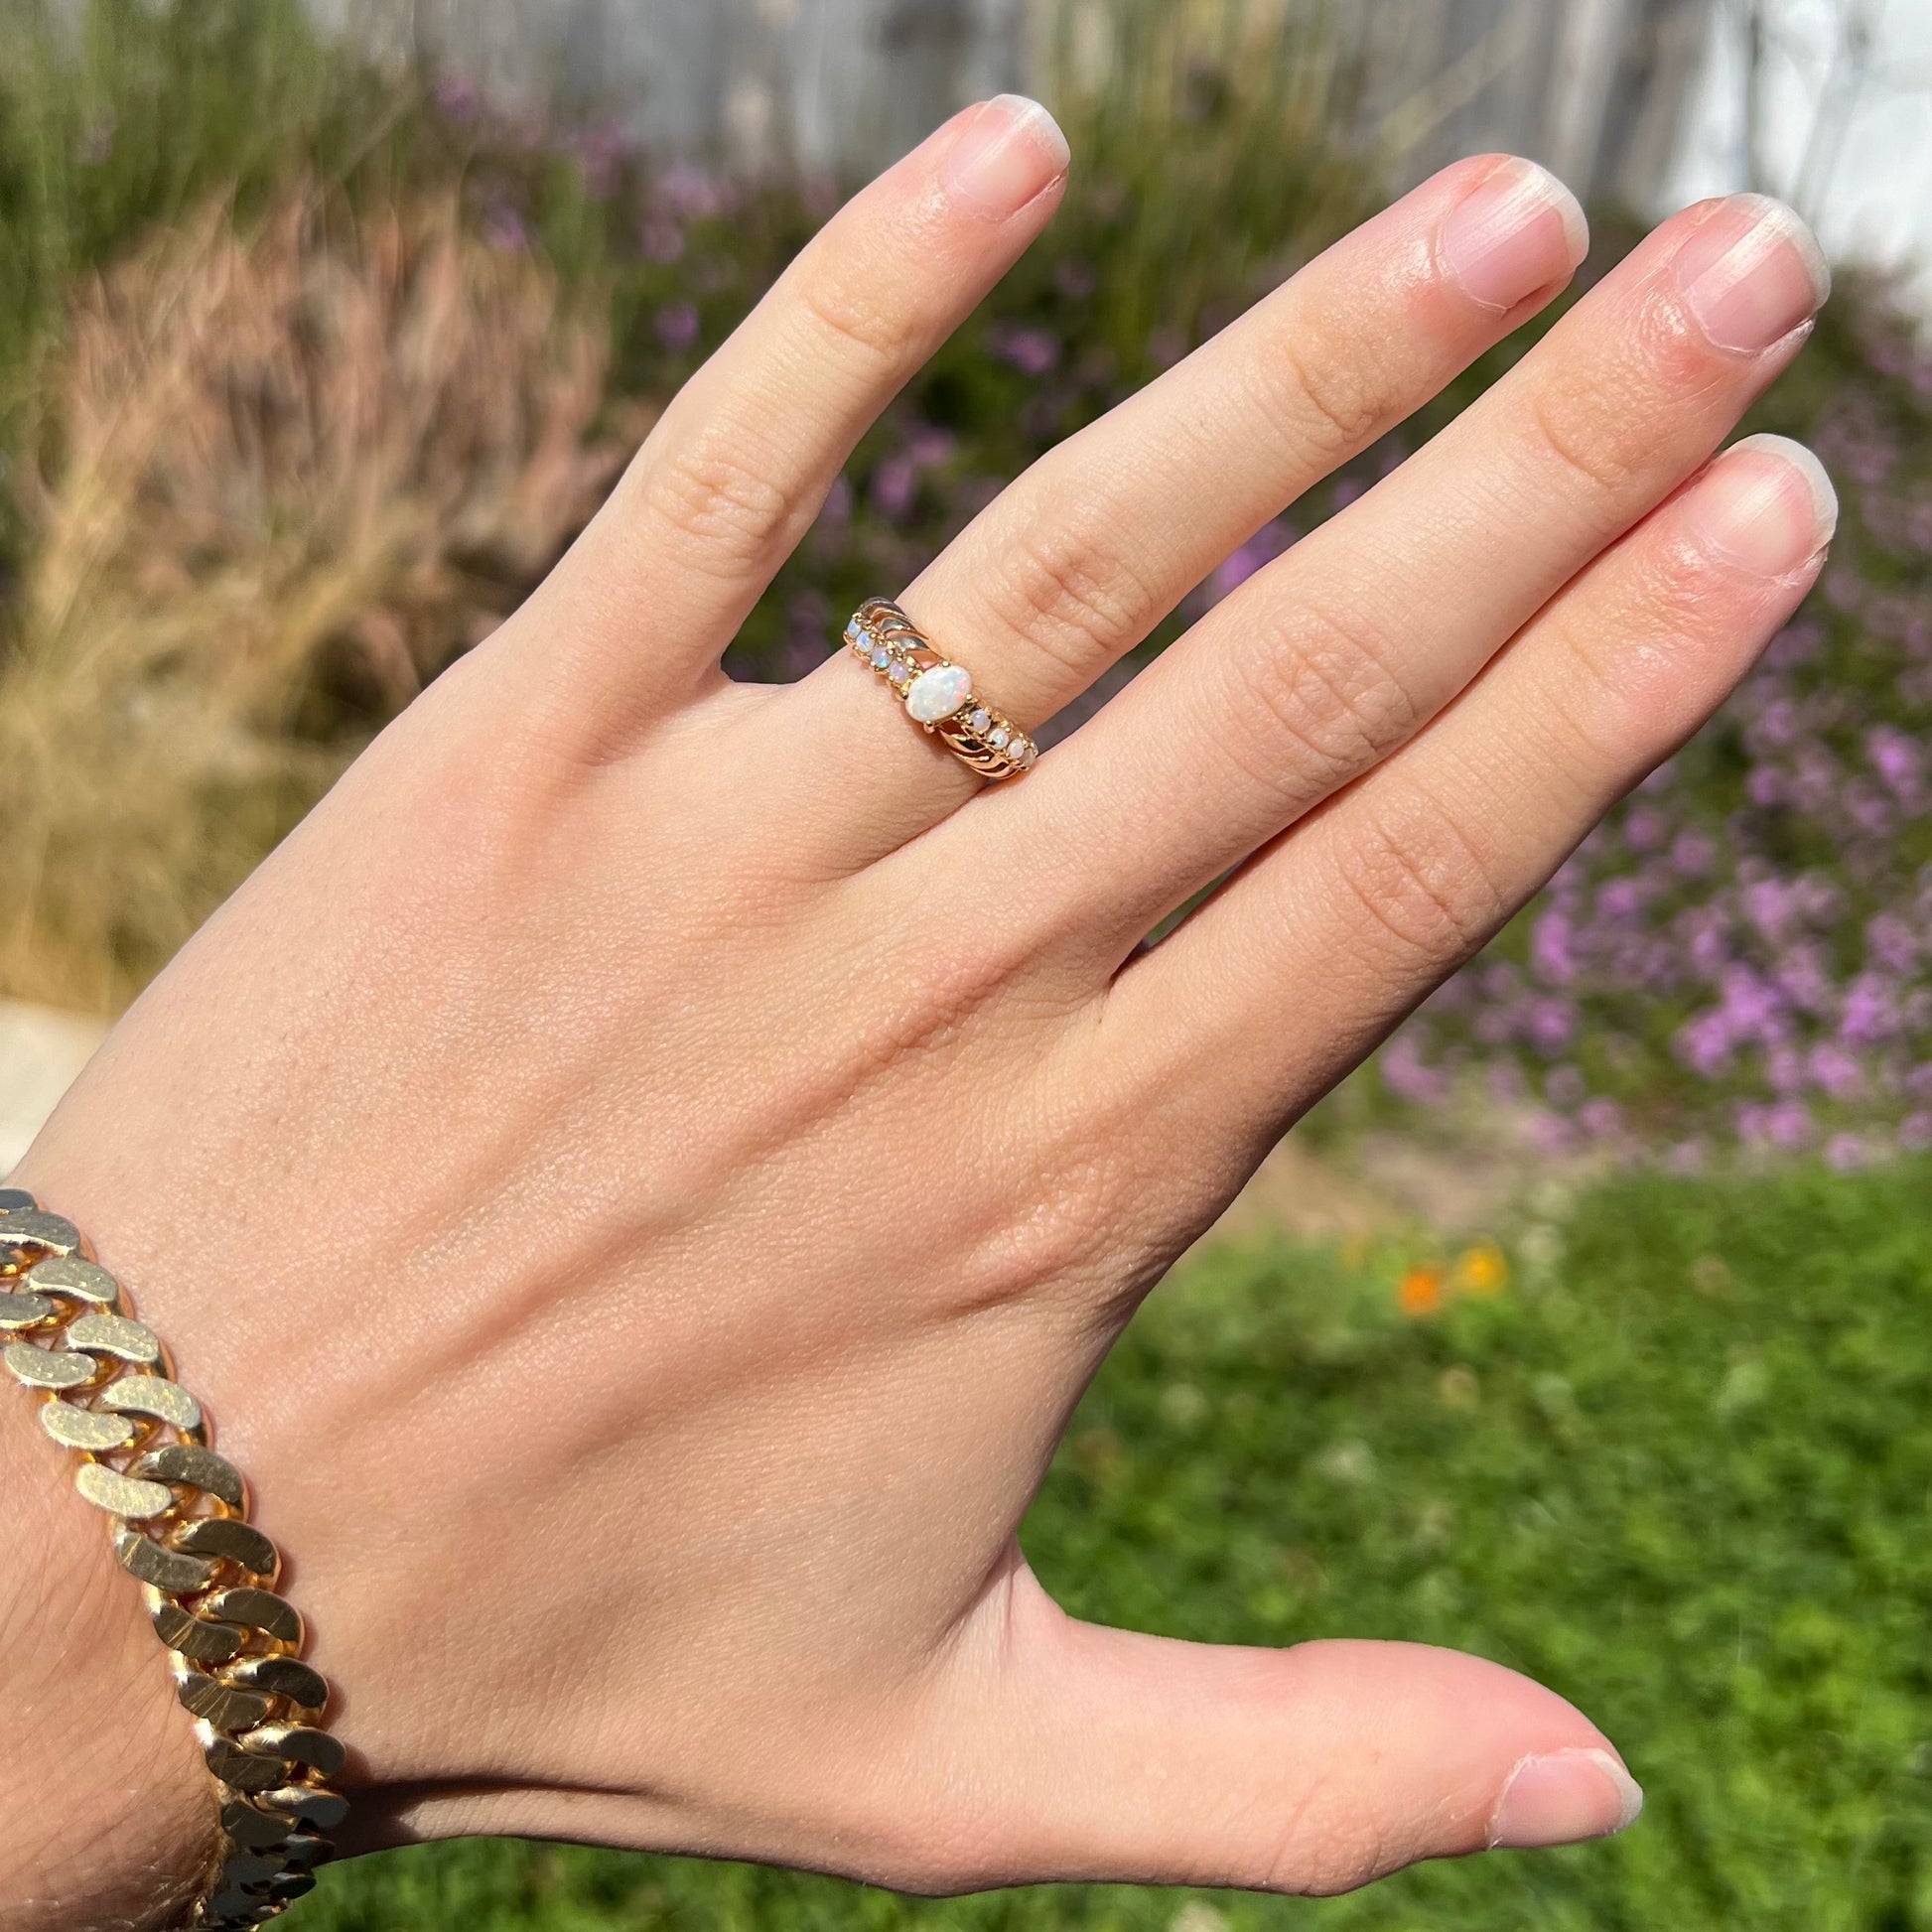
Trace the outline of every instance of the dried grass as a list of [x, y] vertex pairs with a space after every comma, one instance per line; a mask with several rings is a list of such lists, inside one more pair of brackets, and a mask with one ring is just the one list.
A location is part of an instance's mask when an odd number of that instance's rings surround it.
[[249, 239], [216, 207], [86, 290], [41, 402], [25, 507], [36, 540], [12, 606], [0, 687], [0, 993], [103, 1012], [122, 1005], [327, 787], [375, 725], [508, 610], [594, 510], [634, 437], [599, 433], [609, 344], [598, 325], [565, 313], [554, 275], [528, 256], [491, 250], [465, 234], [448, 203], [352, 218], [307, 192], [285, 202]]

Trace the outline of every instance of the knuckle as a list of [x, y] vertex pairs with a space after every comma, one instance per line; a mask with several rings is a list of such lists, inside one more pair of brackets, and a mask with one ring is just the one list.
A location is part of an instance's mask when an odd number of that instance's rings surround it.
[[1393, 646], [1363, 615], [1310, 606], [1297, 614], [1289, 640], [1282, 647], [1245, 653], [1230, 662], [1237, 687], [1232, 712], [1235, 725], [1225, 743], [1251, 779], [1303, 798], [1313, 787], [1325, 792], [1371, 765], [1413, 731], [1419, 719], [1413, 698], [1387, 667], [1396, 654]]
[[1612, 386], [1594, 389], [1587, 380], [1549, 380], [1536, 388], [1528, 404], [1531, 437], [1539, 450], [1554, 461], [1566, 485], [1581, 487], [1594, 501], [1618, 503], [1627, 496], [1657, 439], [1652, 435], [1641, 449], [1630, 431], [1643, 425]]
[[1649, 749], [1697, 723], [1702, 682], [1698, 672], [1710, 646], [1721, 645], [1753, 618], [1764, 591], [1762, 582], [1685, 535], [1657, 544], [1634, 545], [1613, 614], [1599, 613], [1558, 625], [1563, 660], [1575, 675], [1553, 680], [1549, 698], [1571, 751], [1563, 765], [1569, 773], [1590, 775], [1627, 771]]
[[1260, 1889], [1301, 1897], [1333, 1897], [1353, 1891], [1410, 1863], [1414, 1855], [1395, 1851], [1372, 1821], [1347, 1816], [1335, 1808], [1316, 1803], [1302, 1808], [1293, 1824], [1277, 1845], [1260, 1875]]
[[1109, 1308], [1121, 1297], [1116, 1234], [1126, 1220], [1135, 1185], [1131, 1163], [1121, 1151], [1084, 1135], [1050, 1152], [1029, 1171], [1027, 1205], [1016, 1215], [1010, 1208], [991, 1233], [976, 1245], [959, 1277], [952, 1313], [970, 1315], [1059, 1290], [1082, 1301], [1092, 1292]]
[[1719, 555], [1686, 533], [1645, 549], [1635, 570], [1635, 610], [1648, 616], [1648, 628], [1691, 639], [1724, 632], [1735, 624], [1740, 610], [1740, 591], [1754, 596], [1763, 589], [1761, 576]]
[[792, 506], [782, 485], [732, 447], [723, 429], [708, 429], [651, 464], [643, 478], [642, 500], [649, 520], [671, 533], [688, 559], [734, 575], [757, 564], [789, 521]]
[[1354, 899], [1377, 954], [1393, 963], [1395, 975], [1404, 979], [1441, 970], [1472, 954], [1505, 919], [1512, 906], [1472, 838], [1447, 809], [1418, 791], [1398, 806], [1370, 806], [1366, 798], [1335, 869], [1344, 892]]
[[835, 352], [866, 365], [897, 364], [907, 348], [904, 319], [888, 315], [873, 297], [873, 286], [866, 277], [847, 274], [836, 264], [822, 259], [802, 265], [794, 291], [797, 314]]
[[1014, 1882], [1014, 1852], [985, 1820], [955, 1816], [942, 1807], [930, 1807], [931, 1815], [906, 1819], [903, 1793], [895, 1793], [883, 1806], [873, 1834], [875, 1854], [867, 1863], [867, 1877], [910, 1896], [939, 1899], [963, 1896]]
[[1010, 532], [994, 594], [1000, 621], [1035, 656], [1043, 657], [1068, 677], [1091, 677], [1097, 660], [1108, 661], [1126, 644], [1138, 640], [1151, 608], [1150, 591], [1107, 536], [1094, 530], [1079, 516]]
[[1265, 401], [1295, 436], [1322, 457], [1336, 462], [1369, 443], [1394, 412], [1387, 376], [1375, 358], [1354, 346], [1326, 340], [1313, 350], [1305, 350], [1291, 338], [1283, 339], [1279, 369], [1265, 384]]

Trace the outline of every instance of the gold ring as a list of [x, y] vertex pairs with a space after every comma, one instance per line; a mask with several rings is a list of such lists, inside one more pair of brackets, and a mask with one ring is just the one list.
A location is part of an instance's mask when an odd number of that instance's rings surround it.
[[1027, 734], [974, 693], [970, 674], [935, 649], [895, 601], [878, 597], [863, 604], [844, 631], [845, 642], [859, 658], [892, 687], [915, 722], [939, 739], [964, 764], [991, 780], [1005, 779], [1029, 768], [1037, 757], [1037, 747]]

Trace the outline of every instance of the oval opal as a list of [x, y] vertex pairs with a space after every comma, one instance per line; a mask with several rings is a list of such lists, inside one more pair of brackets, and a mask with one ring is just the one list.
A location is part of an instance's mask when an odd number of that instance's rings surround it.
[[971, 696], [970, 676], [962, 667], [945, 665], [925, 671], [913, 680], [906, 693], [906, 707], [913, 719], [922, 724], [934, 724], [950, 717], [962, 708]]

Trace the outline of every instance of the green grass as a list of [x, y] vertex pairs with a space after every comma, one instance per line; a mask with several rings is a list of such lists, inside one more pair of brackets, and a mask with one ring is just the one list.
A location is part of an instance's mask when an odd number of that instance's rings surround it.
[[[1460, 1645], [1531, 1672], [1583, 1705], [1618, 1740], [1650, 1794], [1645, 1819], [1624, 1841], [1551, 1855], [1504, 1855], [1422, 1868], [1328, 1903], [1213, 1895], [1225, 1925], [1358, 1932], [1907, 1931], [1932, 1927], [1932, 1675], [1925, 1636], [1932, 1578], [1932, 1168], [1917, 1163], [1862, 1175], [1689, 1182], [1631, 1178], [1587, 1197], [1559, 1224], [1524, 1230], [1508, 1290], [1420, 1321], [1398, 1313], [1393, 1284], [1417, 1253], [1253, 1248], [1197, 1262], [1152, 1305], [1094, 1387], [1026, 1532], [1046, 1583], [1077, 1612], [1195, 1638], [1274, 1643], [1342, 1632]], [[936, 1904], [754, 1869], [509, 1844], [422, 1848], [331, 1870], [304, 1914], [311, 1932], [641, 1928], [804, 1932], [804, 1928], [1170, 1928], [1188, 1895], [1120, 1888], [1045, 1888]]]

